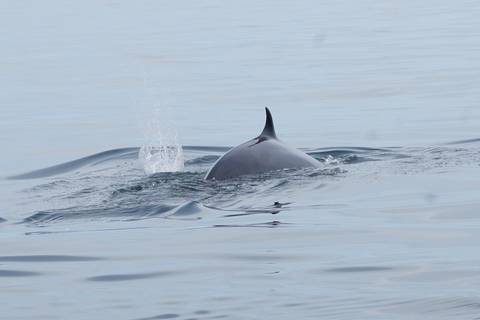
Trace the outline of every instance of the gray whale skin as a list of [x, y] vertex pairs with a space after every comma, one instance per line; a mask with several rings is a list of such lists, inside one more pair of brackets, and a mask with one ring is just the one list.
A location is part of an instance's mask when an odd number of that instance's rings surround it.
[[244, 175], [251, 174], [258, 174], [270, 171], [289, 168], [295, 168], [320, 167], [320, 162], [297, 149], [288, 146], [278, 139], [275, 132], [272, 116], [268, 108], [265, 108], [266, 112], [266, 121], [265, 126], [262, 132], [259, 136], [240, 145], [230, 150], [226, 153], [214, 164], [205, 177], [206, 180], [222, 180], [234, 178]]

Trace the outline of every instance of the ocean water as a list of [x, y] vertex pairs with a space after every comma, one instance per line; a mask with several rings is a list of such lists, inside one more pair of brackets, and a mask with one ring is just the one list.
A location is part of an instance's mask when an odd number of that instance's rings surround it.
[[[480, 21], [480, 3], [473, 1], [349, 1], [129, 1], [5, 1], [0, 1], [0, 147], [0, 319], [455, 319], [480, 319], [480, 232]], [[272, 110], [278, 136], [288, 144], [302, 149], [322, 163], [319, 169], [285, 170], [223, 181], [206, 181], [202, 178], [215, 161], [230, 148], [257, 135], [263, 127], [265, 105]]]

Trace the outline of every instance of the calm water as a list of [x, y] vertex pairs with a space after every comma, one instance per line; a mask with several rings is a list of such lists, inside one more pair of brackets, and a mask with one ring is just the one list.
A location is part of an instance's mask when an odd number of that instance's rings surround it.
[[[113, 1], [49, 2], [0, 0], [0, 124], [1, 147], [0, 214], [0, 319], [14, 319], [350, 319], [480, 319], [480, 232], [480, 197], [480, 4], [475, 1], [255, 1], [230, 2], [220, 1], [138, 1], [127, 3]], [[264, 123], [263, 106], [272, 108], [278, 135], [286, 142], [302, 149], [323, 163], [320, 169], [275, 172], [223, 182], [204, 182], [205, 171], [230, 147], [258, 135]], [[138, 160], [139, 146], [181, 142], [185, 161], [183, 170], [145, 175], [145, 163]]]

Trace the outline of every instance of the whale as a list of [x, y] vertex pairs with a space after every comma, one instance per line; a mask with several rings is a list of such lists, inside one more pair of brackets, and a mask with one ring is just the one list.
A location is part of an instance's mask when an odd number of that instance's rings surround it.
[[207, 180], [222, 180], [231, 179], [246, 175], [254, 175], [282, 169], [296, 169], [320, 167], [321, 163], [317, 160], [303, 152], [286, 144], [279, 139], [276, 134], [273, 119], [269, 109], [265, 107], [266, 117], [265, 125], [262, 132], [256, 137], [235, 147], [227, 152], [217, 160], [204, 177]]

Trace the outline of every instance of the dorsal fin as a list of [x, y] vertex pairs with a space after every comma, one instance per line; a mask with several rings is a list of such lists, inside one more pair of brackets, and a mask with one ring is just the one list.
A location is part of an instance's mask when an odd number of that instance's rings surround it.
[[265, 109], [266, 113], [266, 119], [265, 126], [262, 132], [259, 137], [270, 138], [276, 139], [277, 137], [275, 131], [273, 120], [270, 110], [266, 107]]

